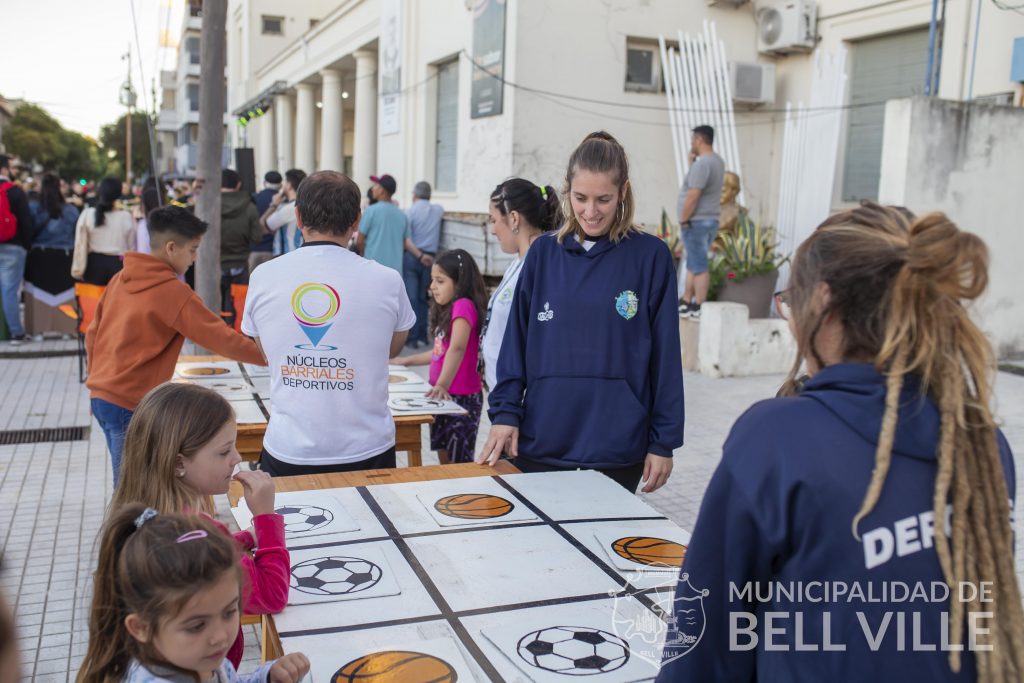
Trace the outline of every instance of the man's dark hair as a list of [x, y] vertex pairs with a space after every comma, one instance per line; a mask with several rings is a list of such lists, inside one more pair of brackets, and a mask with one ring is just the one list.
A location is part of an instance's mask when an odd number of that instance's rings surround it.
[[282, 182], [282, 178], [281, 174], [276, 171], [272, 170], [265, 174], [264, 179], [265, 183], [275, 184], [279, 184]]
[[147, 218], [147, 228], [153, 242], [158, 235], [176, 241], [188, 241], [201, 236], [207, 231], [207, 223], [198, 218], [190, 210], [177, 206], [170, 205], [157, 208], [150, 212]]
[[714, 137], [714, 130], [711, 126], [705, 125], [700, 125], [693, 129], [693, 133], [701, 138], [704, 142], [710, 146], [713, 145]]
[[0, 169], [10, 168], [11, 156], [4, 154], [0, 154]]
[[241, 182], [239, 174], [234, 169], [223, 169], [222, 171], [221, 188], [233, 190], [237, 188]]
[[297, 191], [300, 185], [307, 176], [305, 172], [299, 169], [290, 169], [285, 172], [285, 180], [290, 184], [293, 189]]
[[306, 228], [322, 233], [341, 236], [349, 232], [360, 214], [361, 194], [357, 185], [347, 176], [337, 171], [319, 171], [305, 178], [298, 187], [296, 199], [296, 207], [302, 223]]

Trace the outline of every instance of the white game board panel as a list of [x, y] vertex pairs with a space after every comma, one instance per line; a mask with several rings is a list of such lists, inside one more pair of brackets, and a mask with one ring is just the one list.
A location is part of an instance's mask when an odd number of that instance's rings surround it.
[[236, 415], [236, 421], [240, 424], [267, 424], [267, 419], [260, 407], [255, 399], [231, 401], [231, 403]]
[[288, 605], [296, 605], [378, 598], [400, 595], [401, 589], [388, 562], [383, 548], [371, 543], [367, 543], [294, 551], [290, 551], [290, 585]]
[[335, 634], [323, 634], [282, 639], [285, 652], [302, 652], [308, 656], [311, 664], [310, 677], [306, 680], [312, 683], [332, 683], [336, 680], [417, 681], [483, 683], [487, 678], [447, 622], [441, 620], [383, 628], [378, 628]]
[[184, 379], [241, 379], [241, 373], [238, 363], [234, 361], [208, 361], [206, 362], [180, 362], [176, 364], [175, 376]]
[[546, 525], [500, 529], [486, 529], [408, 538], [407, 543], [452, 609], [459, 611], [618, 591], [620, 585], [576, 549], [562, 536]]
[[664, 517], [637, 496], [628, 494], [619, 484], [599, 472], [584, 470], [573, 471], [503, 475], [502, 479], [555, 521], [579, 519], [592, 519], [634, 517]]
[[258, 377], [268, 377], [270, 374], [270, 369], [266, 366], [260, 366], [244, 363], [243, 366], [250, 378], [254, 380]]
[[[292, 541], [312, 538], [311, 543], [324, 542], [318, 537], [343, 535], [360, 529], [360, 525], [337, 496], [325, 491], [278, 492], [275, 497], [275, 512], [283, 516], [286, 539]], [[251, 525], [253, 516], [245, 500], [242, 499], [232, 512], [240, 528], [245, 529]]]
[[274, 617], [276, 628], [283, 638], [287, 634], [319, 629], [345, 628], [416, 618], [439, 616], [440, 610], [394, 543], [390, 541], [383, 541], [347, 544], [331, 548], [291, 551], [291, 565], [323, 555], [361, 556], [378, 552], [382, 554], [395, 582], [400, 589], [400, 594], [353, 600], [289, 605], [284, 611]]
[[177, 383], [186, 383], [200, 386], [213, 391], [219, 394], [230, 401], [241, 400], [252, 400], [255, 391], [255, 387], [241, 378], [235, 379], [189, 379], [175, 378], [173, 381]]
[[[635, 586], [643, 589], [660, 587], [667, 584], [674, 584], [680, 568], [672, 565], [681, 556], [685, 556], [685, 547], [689, 541], [690, 534], [667, 520], [636, 520], [632, 521], [620, 521], [565, 523], [562, 528], [593, 553], [597, 558]], [[672, 545], [657, 544], [656, 539], [668, 540]], [[617, 553], [621, 551], [625, 558]]]
[[426, 388], [418, 393], [394, 392], [389, 392], [388, 405], [394, 415], [423, 415], [464, 414], [467, 412], [454, 401], [442, 399], [428, 398], [424, 395]]
[[397, 391], [406, 393], [418, 391], [422, 389], [424, 392], [429, 389], [429, 383], [416, 373], [410, 370], [404, 369], [389, 369], [388, 383], [389, 391]]
[[[443, 500], [462, 495], [487, 496], [506, 501], [511, 505], [511, 510], [499, 516], [485, 517], [476, 514], [474, 518], [464, 520], [475, 525], [506, 524], [538, 519], [521, 500], [489, 476], [468, 478], [417, 482], [370, 487], [368, 490], [378, 502], [399, 533], [407, 534], [437, 531], [446, 527], [438, 522], [438, 517], [454, 518], [431, 511], [434, 505]], [[420, 499], [434, 502], [428, 507]], [[452, 512], [458, 505], [448, 505]], [[500, 512], [505, 508], [499, 507], [495, 511]], [[483, 507], [489, 507], [485, 500]]]
[[464, 618], [462, 622], [503, 678], [510, 683], [555, 683], [581, 677], [596, 683], [627, 683], [653, 680], [657, 673], [665, 626], [650, 610], [631, 598], [607, 598], [592, 602], [559, 604]]

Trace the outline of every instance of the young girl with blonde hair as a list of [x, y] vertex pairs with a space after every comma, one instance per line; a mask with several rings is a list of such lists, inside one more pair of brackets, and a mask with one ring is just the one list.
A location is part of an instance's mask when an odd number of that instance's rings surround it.
[[[289, 584], [289, 555], [285, 545], [283, 518], [274, 512], [274, 485], [266, 473], [243, 470], [233, 473], [241, 458], [236, 450], [237, 424], [230, 403], [212, 390], [190, 384], [165, 383], [150, 391], [140, 403], [133, 416], [126, 435], [120, 481], [111, 504], [111, 514], [132, 503], [141, 503], [164, 512], [213, 512], [212, 496], [226, 493], [233, 478], [242, 484], [247, 505], [254, 515], [252, 528], [233, 535], [241, 550], [240, 561], [249, 585], [242, 604], [246, 614], [266, 614], [282, 611], [287, 603]], [[240, 629], [228, 656], [236, 667], [241, 659], [243, 641]], [[226, 535], [228, 528], [216, 523]]]

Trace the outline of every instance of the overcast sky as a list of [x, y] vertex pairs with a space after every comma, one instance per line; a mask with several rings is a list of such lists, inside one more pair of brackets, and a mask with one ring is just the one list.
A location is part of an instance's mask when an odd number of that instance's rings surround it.
[[[159, 49], [161, 30], [169, 28], [171, 40], [178, 41], [184, 12], [184, 0], [20, 0], [3, 3], [4, 46], [3, 65], [0, 69], [0, 94], [7, 98], [23, 98], [40, 104], [67, 128], [97, 137], [101, 126], [117, 119], [126, 110], [119, 102], [119, 90], [127, 75], [127, 64], [122, 58], [131, 44], [133, 85], [140, 98], [139, 106], [151, 107], [151, 88], [154, 77], [159, 82], [159, 68], [173, 68], [174, 49]], [[145, 81], [141, 79], [131, 9], [133, 2], [138, 26], [138, 39], [142, 54], [141, 66]]]

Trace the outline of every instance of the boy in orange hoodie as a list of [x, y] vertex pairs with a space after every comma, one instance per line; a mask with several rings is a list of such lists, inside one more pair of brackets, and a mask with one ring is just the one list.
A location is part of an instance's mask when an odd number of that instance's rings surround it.
[[152, 254], [125, 253], [124, 267], [109, 283], [98, 305], [95, 317], [86, 334], [89, 375], [87, 386], [90, 390], [92, 412], [103, 429], [111, 455], [114, 484], [116, 488], [125, 434], [134, 409], [149, 390], [171, 379], [185, 338], [228, 358], [259, 365], [267, 364], [261, 352], [252, 340], [235, 332], [205, 306], [197, 294], [178, 278], [195, 262], [198, 246], [208, 226], [185, 208], [166, 206], [154, 210], [147, 216]]

